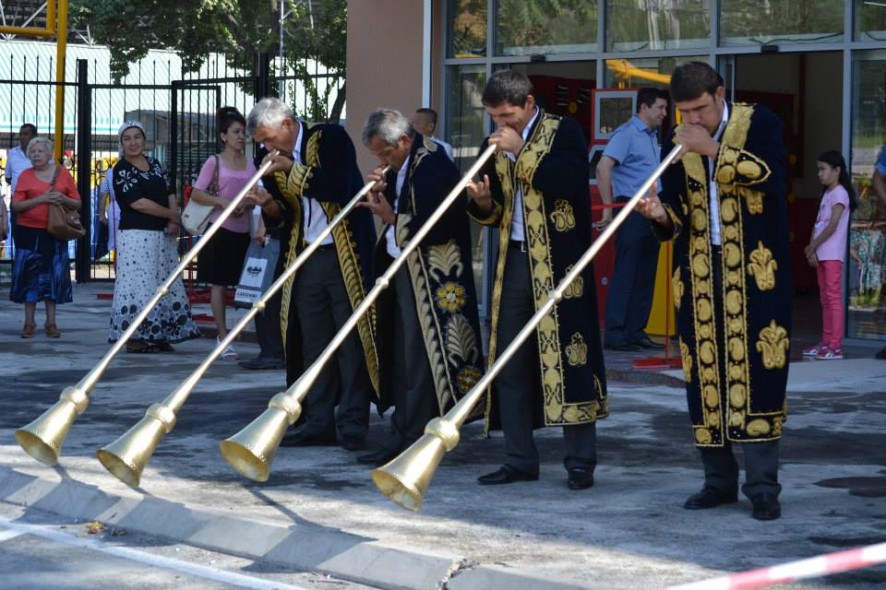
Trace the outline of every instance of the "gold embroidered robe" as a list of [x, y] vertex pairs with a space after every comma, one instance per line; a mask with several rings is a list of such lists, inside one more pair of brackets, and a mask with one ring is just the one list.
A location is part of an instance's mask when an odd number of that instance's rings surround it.
[[[499, 226], [499, 250], [492, 296], [492, 323], [488, 360], [490, 367], [496, 358], [499, 305], [517, 186], [521, 187], [526, 238], [536, 309], [543, 305], [549, 294], [591, 244], [587, 152], [584, 137], [577, 123], [571, 119], [540, 113], [528, 136], [528, 141], [513, 163], [505, 153], [498, 152], [482, 171], [490, 177], [494, 205], [493, 212], [483, 215], [472, 202], [467, 209], [481, 224]], [[609, 410], [598, 317], [593, 269], [589, 267], [568, 289], [563, 299], [536, 329], [539, 352], [539, 405], [545, 427], [592, 423], [609, 415]], [[493, 385], [487, 403], [487, 422], [490, 427], [497, 427], [495, 389]], [[481, 152], [488, 146], [484, 140]]]
[[[689, 153], [663, 175], [661, 200], [674, 226], [671, 234], [653, 222], [653, 229], [661, 239], [675, 239], [672, 280], [688, 405], [696, 444], [701, 447], [723, 446], [725, 440], [740, 442], [768, 441], [780, 438], [786, 414], [785, 391], [788, 371], [792, 294], [782, 120], [763, 107], [731, 103], [728, 121], [712, 171], [717, 184], [721, 246], [718, 250], [711, 242], [708, 158]], [[711, 279], [715, 261], [722, 266], [722, 280], [719, 285]], [[662, 155], [670, 152], [674, 144], [672, 135], [662, 145]]]
[[[465, 211], [465, 197], [461, 196], [448, 210], [425, 237], [421, 245], [408, 256], [405, 267], [408, 271], [439, 408], [441, 415], [473, 388], [482, 375], [484, 366], [471, 254], [471, 238], [469, 220]], [[409, 166], [399, 199], [395, 199], [397, 171], [387, 173], [387, 199], [392, 204], [397, 201], [395, 241], [402, 249], [425, 223], [461, 178], [458, 169], [438, 144], [418, 134], [410, 152]], [[381, 392], [378, 407], [381, 412], [394, 403], [393, 348], [393, 302], [388, 289], [377, 301]], [[383, 232], [376, 249], [376, 276], [383, 274], [390, 258], [386, 250], [386, 240]]]
[[[303, 128], [300, 151], [303, 162], [295, 162], [287, 175], [281, 172], [265, 178], [265, 185], [279, 203], [283, 220], [284, 235], [283, 244], [284, 267], [289, 265], [304, 249], [302, 196], [318, 200], [329, 222], [360, 189], [363, 184], [353, 144], [344, 129], [340, 125], [318, 124], [310, 127], [302, 121]], [[353, 310], [363, 301], [371, 278], [372, 251], [375, 241], [375, 232], [371, 215], [366, 209], [356, 208], [345, 221], [333, 229], [332, 235], [338, 256], [340, 270]], [[296, 313], [290, 304], [294, 275], [285, 283], [281, 297], [281, 327], [287, 361], [287, 384], [293, 383], [304, 370], [301, 351], [302, 336]], [[356, 329], [364, 351], [368, 372], [375, 391], [379, 391], [378, 370], [378, 357], [375, 342], [375, 314], [373, 309], [360, 319]]]

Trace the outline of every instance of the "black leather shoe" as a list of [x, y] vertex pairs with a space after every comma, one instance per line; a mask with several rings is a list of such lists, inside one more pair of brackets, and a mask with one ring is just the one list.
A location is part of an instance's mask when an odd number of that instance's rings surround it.
[[242, 368], [249, 370], [268, 370], [285, 369], [285, 363], [279, 359], [257, 357], [246, 361], [239, 362], [238, 365]]
[[757, 520], [765, 521], [778, 519], [781, 515], [781, 511], [780, 504], [777, 498], [774, 494], [766, 493], [762, 493], [755, 496], [751, 499], [752, 503], [752, 517]]
[[494, 472], [478, 477], [478, 483], [481, 485], [497, 485], [508, 484], [520, 481], [538, 481], [538, 474], [527, 473], [504, 464], [501, 468]]
[[709, 487], [705, 487], [699, 492], [689, 497], [684, 504], [684, 508], [690, 510], [707, 509], [726, 504], [731, 504], [737, 502], [737, 491], [729, 492], [720, 492]]
[[641, 350], [640, 346], [635, 344], [623, 343], [617, 344], [610, 344], [604, 345], [604, 348], [608, 350], [627, 352], [636, 352]]
[[376, 466], [381, 466], [387, 463], [399, 455], [402, 449], [391, 447], [383, 447], [373, 452], [358, 456], [356, 459], [358, 463]]
[[664, 345], [655, 342], [651, 340], [648, 336], [644, 336], [644, 337], [637, 341], [632, 343], [640, 348], [645, 349], [663, 349]]
[[280, 446], [285, 447], [312, 446], [336, 446], [336, 438], [334, 434], [330, 435], [322, 435], [318, 433], [307, 432], [302, 430], [286, 434], [281, 441]]
[[583, 468], [573, 468], [567, 470], [568, 474], [567, 485], [570, 490], [581, 490], [589, 488], [594, 485], [594, 476], [591, 470]]

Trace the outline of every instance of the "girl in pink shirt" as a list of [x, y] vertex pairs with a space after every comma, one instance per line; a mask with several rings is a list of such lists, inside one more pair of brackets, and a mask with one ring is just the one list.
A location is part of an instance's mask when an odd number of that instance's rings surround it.
[[855, 209], [857, 202], [843, 156], [835, 151], [826, 151], [817, 160], [817, 175], [823, 186], [820, 206], [810, 242], [804, 251], [810, 265], [816, 268], [821, 302], [823, 331], [820, 343], [803, 350], [803, 355], [823, 360], [843, 359], [842, 340], [845, 325], [842, 286], [842, 271], [847, 245], [850, 212]]

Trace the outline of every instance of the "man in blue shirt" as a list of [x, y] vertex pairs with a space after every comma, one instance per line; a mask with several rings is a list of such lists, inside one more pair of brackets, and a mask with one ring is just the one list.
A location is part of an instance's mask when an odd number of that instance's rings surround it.
[[[652, 304], [656, 269], [660, 244], [653, 235], [646, 220], [638, 212], [632, 212], [616, 233], [616, 259], [611, 285], [606, 304], [604, 344], [608, 350], [635, 351], [662, 347], [649, 338], [645, 330]], [[605, 149], [596, 169], [599, 190], [603, 204], [626, 202], [652, 174], [661, 159], [657, 132], [667, 114], [667, 99], [664, 91], [653, 88], [642, 88], [637, 93], [637, 113], [615, 131]], [[606, 226], [612, 219], [612, 209], [606, 208], [599, 225]]]

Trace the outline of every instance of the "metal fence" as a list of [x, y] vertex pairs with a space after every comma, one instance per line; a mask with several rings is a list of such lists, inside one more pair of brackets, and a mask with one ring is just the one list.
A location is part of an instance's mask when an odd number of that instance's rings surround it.
[[[70, 245], [76, 281], [114, 279], [113, 255], [108, 250], [108, 226], [99, 221], [101, 183], [118, 158], [117, 127], [124, 120], [137, 119], [146, 127], [147, 152], [162, 162], [172, 177], [181, 203], [186, 189], [196, 178], [205, 159], [221, 150], [216, 125], [216, 111], [223, 106], [234, 106], [246, 115], [259, 96], [279, 96], [299, 114], [313, 112], [307, 87], [320, 88], [341, 83], [338, 76], [318, 68], [306, 77], [293, 75], [283, 62], [264, 56], [251, 74], [231, 69], [219, 59], [210, 75], [183, 75], [177, 80], [171, 80], [172, 63], [158, 60], [148, 67], [139, 67], [135, 84], [130, 76], [125, 84], [96, 83], [94, 71], [104, 66], [92, 60], [76, 60], [76, 82], [59, 83], [53, 80], [54, 66], [51, 59], [10, 63], [7, 72], [15, 74], [15, 79], [0, 79], [0, 111], [6, 111], [0, 120], [0, 145], [16, 146], [18, 128], [23, 122], [36, 123], [39, 134], [63, 143], [65, 156], [63, 162], [74, 174], [82, 202], [82, 215], [88, 234]], [[56, 89], [59, 85], [65, 89], [65, 135], [55, 139], [51, 115], [55, 112]], [[182, 252], [190, 246], [190, 239], [182, 239]], [[343, 89], [333, 86], [331, 96]], [[5, 251], [4, 257], [11, 258], [12, 251]]]

